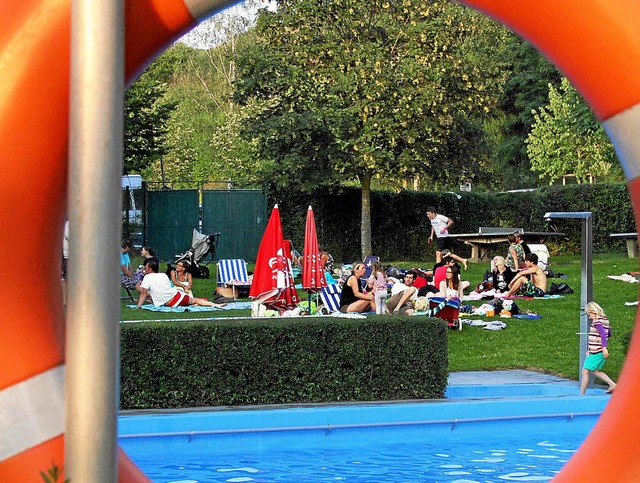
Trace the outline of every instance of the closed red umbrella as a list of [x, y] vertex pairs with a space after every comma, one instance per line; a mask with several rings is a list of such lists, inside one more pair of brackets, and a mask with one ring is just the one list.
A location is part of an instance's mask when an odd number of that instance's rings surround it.
[[310, 294], [315, 293], [327, 286], [321, 259], [321, 254], [318, 243], [316, 225], [312, 208], [310, 205], [307, 212], [305, 232], [302, 267], [302, 288]]
[[286, 251], [281, 221], [278, 206], [275, 205], [264, 233], [258, 252], [254, 274], [249, 295], [268, 307], [279, 310], [288, 310], [294, 308], [299, 301], [294, 284], [290, 262]]

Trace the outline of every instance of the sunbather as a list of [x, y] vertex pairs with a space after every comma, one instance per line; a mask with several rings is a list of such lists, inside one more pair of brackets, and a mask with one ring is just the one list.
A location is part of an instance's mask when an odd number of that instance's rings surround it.
[[213, 307], [221, 307], [225, 304], [217, 304], [205, 299], [192, 297], [172, 286], [170, 281], [165, 273], [158, 273], [158, 263], [153, 260], [145, 262], [146, 274], [140, 286], [140, 296], [136, 307], [140, 308], [144, 303], [149, 294], [155, 306], [162, 306], [175, 307], [193, 305]]
[[497, 256], [492, 259], [492, 265], [494, 268], [492, 272], [492, 287], [497, 293], [508, 292], [509, 288], [509, 285], [515, 276], [515, 274], [506, 264], [505, 257]]
[[414, 272], [409, 271], [404, 276], [403, 282], [397, 281], [391, 286], [391, 296], [387, 301], [387, 311], [392, 314], [409, 315], [415, 311], [412, 303], [418, 298], [418, 290], [413, 285], [416, 277]]
[[340, 311], [344, 313], [353, 312], [366, 312], [375, 311], [375, 301], [373, 293], [361, 293], [359, 280], [364, 276], [366, 269], [364, 264], [360, 262], [354, 265], [353, 272], [348, 278], [342, 289], [340, 301]]
[[463, 299], [465, 285], [468, 286], [469, 282], [464, 283], [460, 279], [459, 275], [460, 273], [458, 268], [452, 264], [446, 268], [445, 279], [440, 282], [439, 289], [439, 296], [443, 297], [447, 300], [456, 299], [460, 301]]
[[519, 294], [531, 297], [542, 297], [546, 294], [547, 286], [547, 277], [543, 270], [537, 265], [538, 261], [538, 256], [533, 253], [526, 255], [524, 264], [527, 269], [518, 272], [509, 285], [510, 289], [505, 295], [506, 297]]
[[131, 267], [131, 263], [129, 253], [133, 248], [133, 243], [130, 239], [126, 238], [122, 240], [121, 247], [120, 262], [121, 264], [120, 285], [128, 289], [134, 289], [139, 291], [140, 280], [135, 275]]
[[191, 297], [195, 297], [192, 292], [193, 279], [191, 273], [188, 272], [190, 265], [186, 260], [181, 260], [176, 264], [176, 269], [171, 272], [171, 281], [176, 288], [184, 292]]

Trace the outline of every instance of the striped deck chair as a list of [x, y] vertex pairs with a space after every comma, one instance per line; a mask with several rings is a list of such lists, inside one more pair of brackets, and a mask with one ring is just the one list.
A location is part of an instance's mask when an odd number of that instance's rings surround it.
[[340, 307], [341, 287], [339, 284], [331, 284], [327, 286], [322, 288], [320, 292], [320, 296], [322, 303], [326, 310], [326, 313], [329, 314], [340, 311]]
[[237, 298], [238, 287], [249, 287], [250, 285], [248, 280], [247, 263], [241, 259], [222, 259], [217, 262], [217, 285], [219, 286], [231, 287], [232, 289], [233, 299]]

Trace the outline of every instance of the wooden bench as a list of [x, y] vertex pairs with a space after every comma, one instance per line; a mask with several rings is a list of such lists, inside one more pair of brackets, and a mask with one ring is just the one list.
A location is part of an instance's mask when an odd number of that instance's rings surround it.
[[638, 234], [634, 232], [628, 233], [614, 233], [610, 234], [610, 237], [615, 238], [625, 238], [626, 242], [628, 257], [631, 258], [635, 258], [637, 255], [637, 240]]

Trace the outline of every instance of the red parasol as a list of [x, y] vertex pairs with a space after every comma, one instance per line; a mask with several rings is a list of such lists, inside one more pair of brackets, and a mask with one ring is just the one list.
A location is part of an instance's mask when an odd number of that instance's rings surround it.
[[263, 236], [258, 253], [252, 282], [249, 295], [261, 303], [273, 309], [286, 310], [294, 308], [299, 301], [294, 284], [290, 262], [286, 254], [282, 226], [278, 206], [275, 205]]
[[305, 234], [302, 267], [302, 288], [310, 294], [315, 293], [327, 286], [321, 259], [321, 254], [319, 249], [316, 226], [313, 211], [311, 206], [309, 206], [306, 219]]

